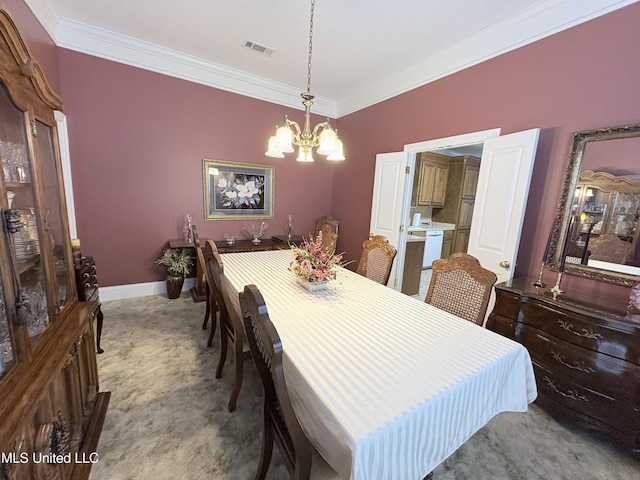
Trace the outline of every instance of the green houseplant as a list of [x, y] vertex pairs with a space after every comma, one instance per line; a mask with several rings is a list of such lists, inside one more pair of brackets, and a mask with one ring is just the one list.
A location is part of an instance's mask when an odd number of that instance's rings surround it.
[[177, 248], [170, 248], [164, 250], [161, 257], [156, 260], [155, 263], [163, 265], [167, 267], [167, 274], [166, 281], [168, 298], [173, 299], [178, 298], [182, 289], [185, 277], [190, 274], [193, 260], [187, 249]]

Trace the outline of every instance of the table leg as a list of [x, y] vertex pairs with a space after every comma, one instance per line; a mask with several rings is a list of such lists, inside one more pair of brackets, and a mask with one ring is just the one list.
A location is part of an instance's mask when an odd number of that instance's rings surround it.
[[103, 314], [101, 309], [101, 305], [98, 305], [97, 313], [96, 318], [97, 318], [96, 339], [97, 353], [100, 354], [104, 352], [104, 351], [100, 346], [101, 335], [102, 331], [103, 319]]

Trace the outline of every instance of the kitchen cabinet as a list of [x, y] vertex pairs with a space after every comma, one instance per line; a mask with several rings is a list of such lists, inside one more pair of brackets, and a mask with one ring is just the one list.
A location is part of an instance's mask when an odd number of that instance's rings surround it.
[[[90, 464], [77, 463], [73, 460], [95, 452], [109, 400], [109, 392], [99, 392], [93, 322], [100, 309], [97, 301], [79, 302], [69, 233], [54, 111], [62, 109], [62, 102], [51, 90], [41, 69], [31, 56], [13, 21], [4, 10], [0, 10], [0, 202], [3, 227], [0, 244], [0, 450], [2, 454], [1, 477], [7, 480], [89, 478]], [[63, 455], [71, 460], [54, 463], [25, 461], [41, 455]]]
[[444, 233], [443, 238], [441, 258], [448, 258], [453, 252], [453, 248], [454, 230], [445, 230]]
[[419, 293], [421, 279], [423, 255], [425, 245], [424, 236], [419, 236], [420, 240], [416, 240], [414, 235], [408, 235], [409, 239], [406, 244], [405, 259], [402, 284], [402, 293], [409, 295], [414, 295]]
[[538, 391], [536, 404], [561, 421], [571, 421], [588, 428], [604, 431], [636, 453], [640, 452], [640, 344], [640, 316], [627, 313], [627, 303], [610, 297], [600, 297], [563, 287], [566, 292], [554, 298], [548, 289], [534, 288], [531, 280], [520, 276], [510, 284], [502, 283], [495, 286], [496, 296], [495, 306], [487, 322], [487, 328], [523, 344], [530, 353], [534, 369]]
[[417, 160], [417, 188], [414, 188], [415, 199], [414, 204], [422, 206], [442, 207], [445, 203], [447, 186], [449, 173], [449, 157], [439, 154], [431, 152], [423, 152], [418, 155]]
[[453, 234], [451, 253], [467, 251], [475, 201], [475, 193], [477, 188], [480, 160], [476, 157], [466, 156], [450, 157], [449, 164], [448, 180], [446, 190], [445, 202], [441, 208], [433, 210], [432, 217], [434, 221], [456, 224], [456, 228]]

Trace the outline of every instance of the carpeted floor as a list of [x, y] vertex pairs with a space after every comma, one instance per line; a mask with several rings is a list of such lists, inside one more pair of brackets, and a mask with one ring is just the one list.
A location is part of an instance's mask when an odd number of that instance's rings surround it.
[[[233, 377], [233, 360], [228, 358], [222, 380], [215, 379], [219, 350], [218, 332], [212, 348], [205, 348], [208, 332], [201, 329], [205, 303], [193, 303], [187, 293], [179, 299], [169, 300], [161, 295], [102, 303], [105, 319], [102, 342], [105, 353], [98, 356], [100, 390], [113, 392], [97, 452], [100, 460], [92, 468], [91, 480], [211, 480], [248, 480], [254, 478], [261, 445], [261, 386], [251, 360], [245, 363], [245, 377], [236, 412], [229, 413], [226, 407]], [[640, 462], [604, 438], [556, 422], [533, 404], [527, 413], [503, 413], [493, 419], [454, 454], [434, 471], [434, 480], [494, 480], [499, 479], [640, 480]], [[272, 480], [289, 478], [276, 449], [267, 479]]]

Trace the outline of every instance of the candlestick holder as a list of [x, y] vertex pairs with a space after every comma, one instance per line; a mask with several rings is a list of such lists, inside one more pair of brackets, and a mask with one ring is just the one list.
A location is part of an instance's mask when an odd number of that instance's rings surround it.
[[563, 273], [562, 271], [559, 271], [557, 275], [556, 283], [554, 286], [551, 290], [552, 294], [553, 294], [554, 298], [559, 294], [561, 294], [565, 292], [560, 288], [560, 284], [562, 279]]
[[546, 283], [543, 282], [542, 279], [544, 267], [544, 262], [542, 262], [539, 274], [537, 281], [533, 282], [532, 283], [533, 286], [537, 287], [542, 288], [546, 287]]

